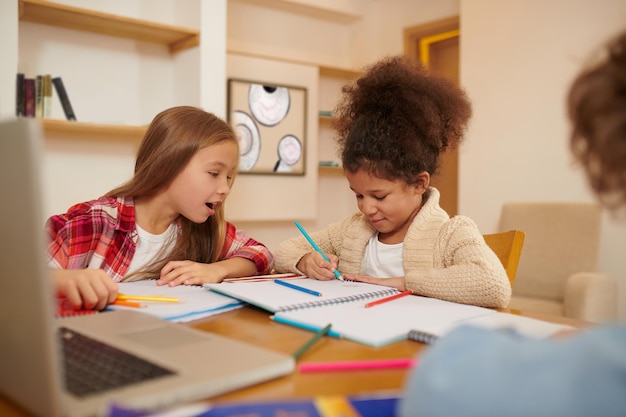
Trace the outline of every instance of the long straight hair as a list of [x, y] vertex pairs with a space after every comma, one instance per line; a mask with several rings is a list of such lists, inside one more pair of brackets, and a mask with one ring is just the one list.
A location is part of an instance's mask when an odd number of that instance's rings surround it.
[[[233, 141], [238, 147], [238, 142], [235, 133], [227, 123], [213, 114], [198, 108], [189, 106], [180, 106], [167, 109], [156, 115], [146, 131], [138, 150], [133, 178], [126, 183], [108, 192], [106, 196], [140, 198], [153, 196], [169, 184], [184, 168], [198, 150], [226, 141]], [[182, 216], [178, 220], [178, 232], [176, 242], [171, 253], [131, 275], [145, 278], [158, 276], [163, 266], [168, 262], [174, 260], [189, 260], [205, 263], [210, 263], [220, 260], [226, 232], [226, 224], [223, 203], [215, 207], [215, 213], [203, 223], [197, 224]], [[236, 166], [228, 185], [232, 187], [237, 170]], [[130, 275], [124, 280], [131, 280]]]

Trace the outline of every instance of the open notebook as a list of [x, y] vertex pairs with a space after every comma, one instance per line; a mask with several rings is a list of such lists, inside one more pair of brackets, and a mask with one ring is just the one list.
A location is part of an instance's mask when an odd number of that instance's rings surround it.
[[[265, 349], [133, 311], [117, 311], [54, 319], [55, 299], [44, 257], [45, 243], [41, 205], [40, 173], [42, 144], [39, 121], [34, 119], [0, 121], [0, 194], [6, 199], [0, 206], [0, 228], [3, 233], [0, 254], [0, 284], [5, 295], [0, 306], [0, 394], [36, 417], [81, 417], [101, 415], [110, 402], [147, 409], [164, 406], [183, 401], [205, 398], [290, 373], [295, 369], [292, 356]], [[122, 385], [113, 387], [116, 378], [105, 378], [97, 383], [98, 378], [111, 370], [124, 376]], [[141, 380], [144, 373], [134, 369], [137, 364], [149, 371], [150, 380]], [[94, 359], [105, 354], [106, 358], [94, 372]]]
[[318, 330], [330, 323], [332, 331], [330, 334], [364, 344], [376, 347], [407, 339], [410, 331], [414, 329], [420, 331], [427, 329], [452, 326], [453, 324], [482, 316], [496, 314], [495, 310], [468, 305], [453, 303], [430, 298], [411, 295], [403, 297], [368, 308], [364, 305], [369, 301], [360, 301], [326, 306], [275, 312], [273, 317], [275, 321], [313, 330]]
[[205, 287], [227, 296], [233, 297], [271, 312], [283, 311], [308, 308], [318, 306], [325, 306], [373, 299], [398, 294], [397, 290], [393, 288], [359, 282], [335, 280], [323, 281], [308, 278], [288, 279], [288, 283], [322, 295], [315, 295], [277, 284], [274, 280], [269, 280], [249, 282], [244, 281], [232, 282], [226, 282], [215, 284], [204, 284]]
[[206, 289], [201, 286], [193, 286], [181, 285], [173, 287], [156, 285], [155, 280], [140, 280], [142, 281], [124, 282], [118, 284], [120, 294], [147, 296], [162, 296], [176, 298], [180, 301], [174, 303], [168, 302], [138, 301], [143, 306], [139, 308], [111, 305], [107, 309], [116, 310], [132, 310], [151, 315], [174, 322], [187, 322], [232, 310], [244, 306], [243, 302]]
[[547, 337], [563, 330], [571, 329], [570, 326], [552, 323], [481, 307], [450, 302], [437, 299], [411, 295], [380, 304], [369, 308], [365, 307], [366, 301], [362, 301], [340, 304], [276, 312], [272, 318], [276, 321], [315, 331], [324, 327], [328, 324], [332, 325], [330, 335], [340, 337], [371, 346], [380, 346], [408, 339], [424, 343], [432, 343], [460, 325], [472, 325], [491, 328], [502, 328], [511, 329], [530, 336], [539, 337]]
[[412, 329], [408, 334], [409, 339], [429, 344], [433, 343], [439, 338], [444, 336], [448, 333], [461, 325], [470, 325], [484, 328], [499, 329], [505, 329], [517, 332], [527, 336], [539, 338], [544, 338], [553, 336], [560, 332], [573, 330], [574, 328], [568, 325], [549, 322], [537, 319], [504, 312], [497, 312], [499, 313], [477, 317], [469, 320], [452, 323], [439, 323]]
[[495, 328], [506, 327], [534, 336], [545, 337], [569, 327], [499, 312], [497, 310], [414, 295], [407, 296], [366, 308], [366, 303], [400, 293], [393, 288], [358, 282], [334, 280], [322, 281], [307, 278], [289, 279], [292, 284], [320, 293], [321, 297], [279, 285], [271, 281], [223, 283], [219, 284], [204, 284], [208, 288], [260, 307], [272, 313], [274, 321], [314, 331], [318, 331], [331, 323], [328, 335], [347, 339], [363, 344], [376, 347], [408, 339], [430, 343], [463, 323]]

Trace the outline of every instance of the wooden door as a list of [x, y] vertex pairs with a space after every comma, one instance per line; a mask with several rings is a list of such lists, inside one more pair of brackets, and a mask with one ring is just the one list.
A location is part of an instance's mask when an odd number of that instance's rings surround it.
[[[426, 24], [404, 29], [404, 44], [405, 54], [414, 59], [419, 60], [433, 71], [438, 74], [459, 83], [459, 17], [454, 17]], [[434, 175], [431, 180], [431, 185], [439, 189], [441, 193], [441, 206], [452, 216], [458, 214], [458, 151], [456, 148], [448, 150], [441, 155], [439, 173]]]

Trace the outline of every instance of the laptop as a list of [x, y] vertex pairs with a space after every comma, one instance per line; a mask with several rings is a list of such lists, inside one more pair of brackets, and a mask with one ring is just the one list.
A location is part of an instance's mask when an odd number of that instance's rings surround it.
[[[0, 191], [3, 201], [0, 205], [0, 219], [2, 235], [0, 250], [0, 394], [33, 415], [40, 417], [82, 417], [103, 415], [111, 403], [133, 408], [151, 410], [179, 403], [203, 399], [291, 373], [296, 365], [290, 355], [264, 349], [134, 311], [116, 311], [55, 319], [55, 297], [45, 262], [45, 238], [41, 197], [42, 130], [38, 120], [18, 118], [0, 121]], [[69, 372], [64, 370], [62, 352], [71, 351], [66, 345], [80, 344], [79, 352], [84, 352], [83, 340], [95, 345], [86, 358], [110, 351], [128, 356], [137, 356], [157, 370], [148, 381], [131, 382], [120, 388], [77, 390]], [[77, 373], [90, 375], [88, 369]], [[133, 375], [141, 375], [141, 371], [133, 371]]]

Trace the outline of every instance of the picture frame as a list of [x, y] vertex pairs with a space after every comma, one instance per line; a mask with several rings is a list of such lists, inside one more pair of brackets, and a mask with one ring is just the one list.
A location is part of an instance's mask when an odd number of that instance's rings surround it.
[[234, 129], [238, 139], [240, 149], [239, 174], [284, 175], [306, 175], [307, 90], [303, 87], [283, 85], [258, 81], [228, 78], [227, 105], [227, 121]]

